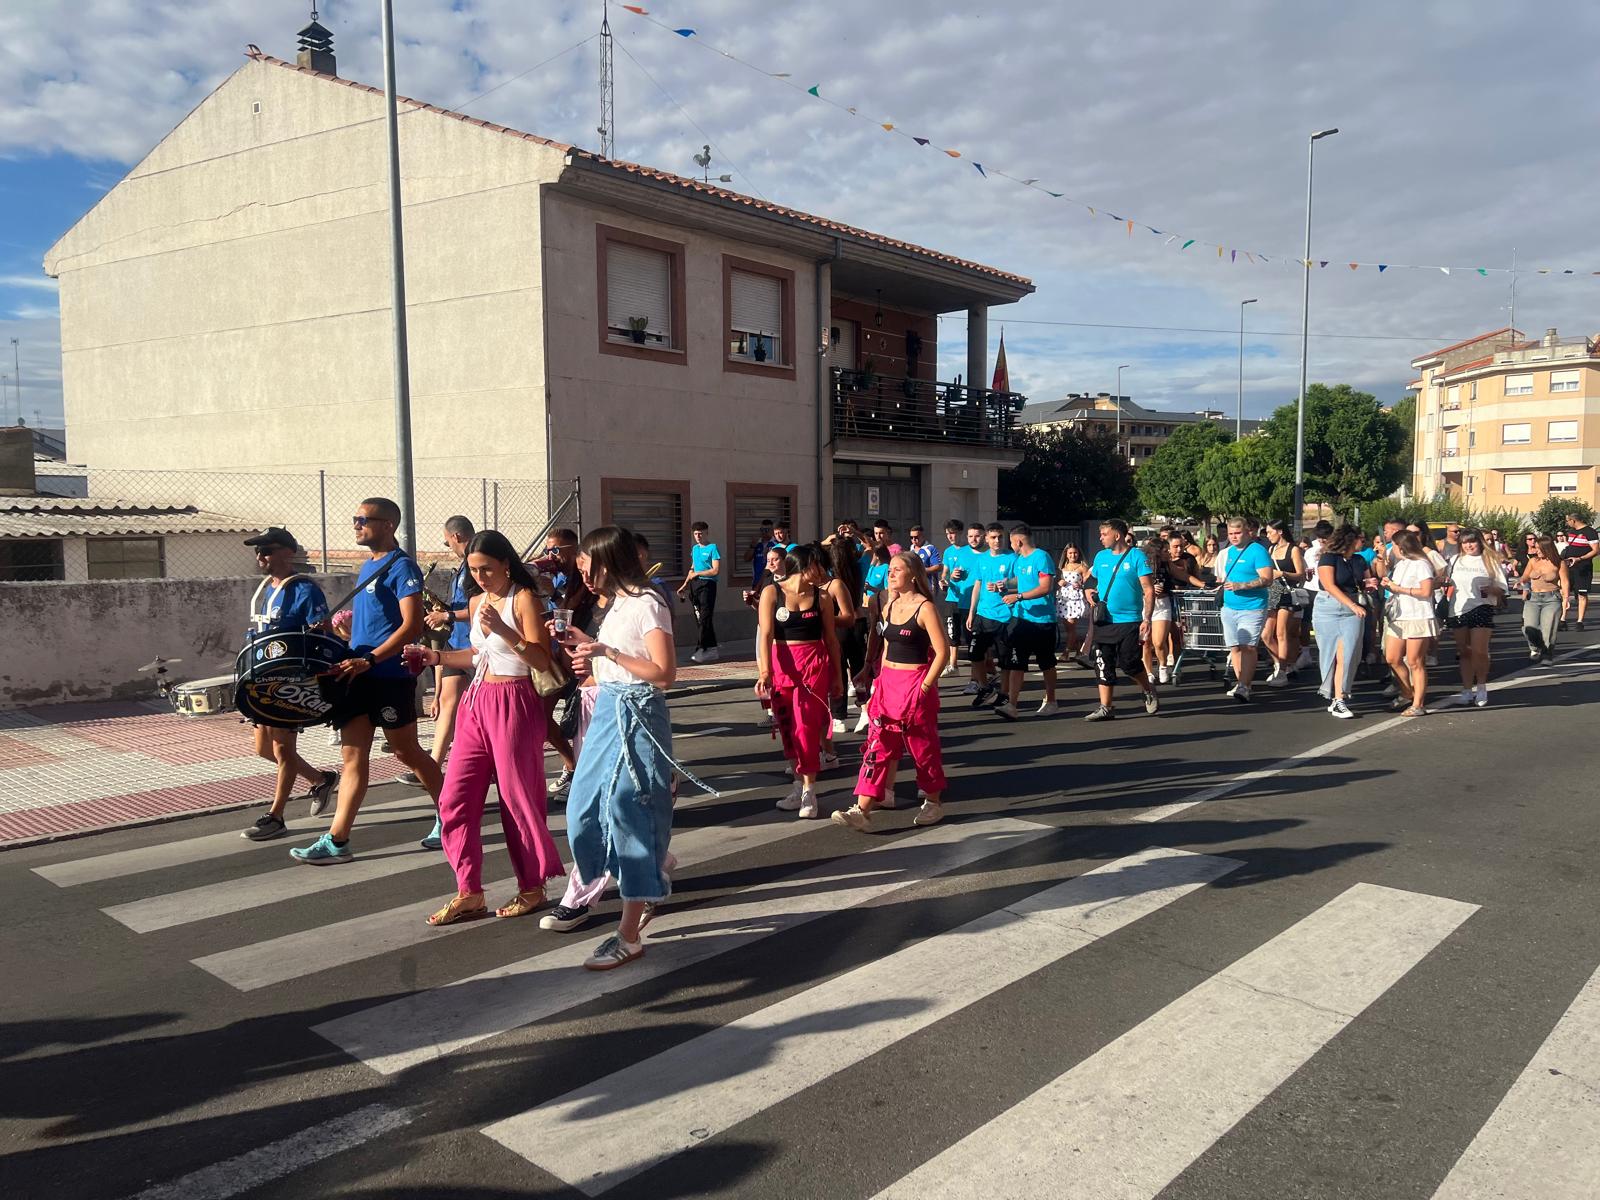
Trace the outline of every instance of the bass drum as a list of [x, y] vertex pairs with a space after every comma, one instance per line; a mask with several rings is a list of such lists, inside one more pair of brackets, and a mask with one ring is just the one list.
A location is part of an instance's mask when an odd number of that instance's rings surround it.
[[350, 656], [346, 642], [326, 634], [310, 630], [252, 633], [236, 660], [234, 701], [239, 712], [253, 723], [278, 728], [303, 728], [327, 722], [334, 704], [324, 696], [319, 677], [326, 677], [334, 664]]

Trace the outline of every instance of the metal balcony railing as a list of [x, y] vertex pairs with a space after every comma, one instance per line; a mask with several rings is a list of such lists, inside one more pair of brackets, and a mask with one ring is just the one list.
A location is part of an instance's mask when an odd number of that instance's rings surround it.
[[832, 372], [832, 431], [834, 436], [937, 442], [1007, 448], [1016, 444], [1016, 417], [1026, 402], [1021, 394], [935, 381], [905, 379], [836, 368]]

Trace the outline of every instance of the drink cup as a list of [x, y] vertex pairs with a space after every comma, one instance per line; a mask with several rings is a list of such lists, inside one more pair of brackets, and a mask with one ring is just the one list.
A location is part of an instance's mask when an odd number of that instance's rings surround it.
[[553, 613], [554, 630], [558, 636], [566, 632], [571, 625], [573, 613], [570, 609], [557, 608]]
[[410, 674], [414, 676], [419, 676], [425, 667], [423, 646], [408, 643], [401, 651], [402, 662]]

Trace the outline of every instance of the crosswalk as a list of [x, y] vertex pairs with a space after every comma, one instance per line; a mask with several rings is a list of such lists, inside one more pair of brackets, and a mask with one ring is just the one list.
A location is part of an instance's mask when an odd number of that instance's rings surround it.
[[[730, 879], [697, 903], [669, 904], [650, 930], [645, 958], [617, 973], [581, 971], [595, 937], [547, 934], [527, 920], [510, 939], [493, 920], [432, 930], [421, 918], [452, 886], [447, 866], [414, 842], [426, 799], [374, 804], [361, 821], [364, 849], [353, 863], [317, 870], [283, 864], [283, 842], [259, 846], [222, 832], [36, 866], [37, 876], [75, 895], [115, 889], [100, 911], [129, 939], [193, 932], [207, 952], [188, 959], [201, 978], [246, 997], [320, 977], [337, 984], [388, 958], [449, 957], [470, 939], [502, 956], [492, 967], [430, 973], [439, 983], [336, 1008], [331, 1020], [307, 1019], [312, 1034], [373, 1072], [345, 1137], [305, 1139], [306, 1164], [407, 1127], [414, 1068], [462, 1060], [465, 1051], [553, 1020], [577, 1022], [623, 990], [672, 988], [707, 963], [736, 964], [774, 944], [817, 952], [812, 931], [899, 911], [895, 945], [875, 958], [819, 956], [815, 972], [713, 1024], [540, 1091], [475, 1120], [474, 1128], [546, 1187], [556, 1180], [593, 1197], [655, 1172], [688, 1171], [822, 1087], [949, 1030], [980, 1010], [1002, 1022], [1040, 980], [1108, 972], [1108, 953], [1163, 934], [1164, 923], [1229, 919], [1241, 858], [1149, 845], [1116, 858], [1074, 865], [1070, 833], [1032, 820], [990, 815], [869, 839], [766, 811], [718, 824], [715, 805], [673, 839], [681, 880]], [[1184, 962], [1185, 984], [1131, 1015], [1086, 1052], [1039, 1051], [1047, 1068], [1021, 1093], [980, 1076], [971, 1087], [996, 1099], [956, 1130], [937, 1125], [889, 1177], [872, 1167], [870, 1141], [835, 1148], [862, 1159], [841, 1194], [889, 1198], [1051, 1195], [1153, 1200], [1243, 1123], [1473, 920], [1477, 906], [1452, 898], [1356, 881], [1277, 921], [1243, 953], [1205, 969]], [[1600, 1182], [1600, 971], [1594, 973], [1447, 1172], [1408, 1193], [1444, 1199], [1594, 1200]], [[150, 1195], [226, 1196], [251, 1185], [245, 1165], [274, 1157], [245, 1152], [232, 1167], [161, 1183]], [[282, 925], [219, 920], [312, 893], [328, 897], [334, 918], [309, 922], [303, 906]], [[954, 894], [966, 904], [957, 920], [925, 916]], [[199, 860], [224, 864], [226, 878], [186, 879]], [[398, 1080], [393, 1108], [371, 1105], [384, 1080]], [[1105, 995], [1120, 996], [1116, 974], [1104, 978]]]

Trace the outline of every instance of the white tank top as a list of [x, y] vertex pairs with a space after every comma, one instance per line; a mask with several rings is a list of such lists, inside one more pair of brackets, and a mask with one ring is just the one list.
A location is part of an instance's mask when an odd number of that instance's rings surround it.
[[[485, 634], [474, 611], [469, 637], [470, 645], [479, 655], [476, 674], [480, 677], [486, 674], [505, 676], [529, 676], [531, 672], [528, 666], [505, 639], [497, 634]], [[497, 608], [508, 625], [516, 629], [515, 606], [516, 586], [512, 585], [511, 591]], [[491, 598], [485, 593], [480, 604], [492, 603]]]

